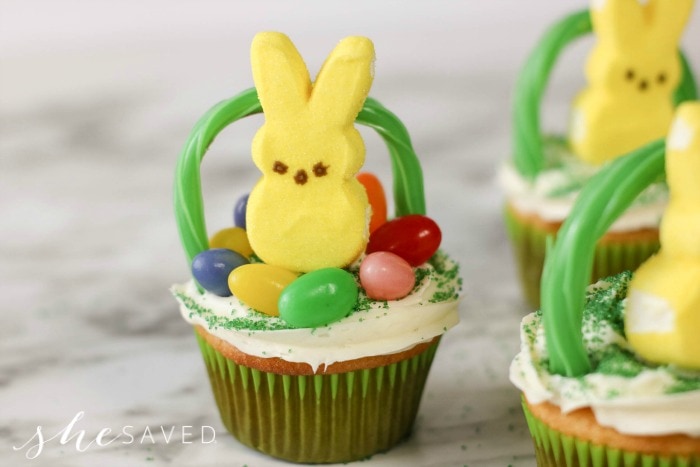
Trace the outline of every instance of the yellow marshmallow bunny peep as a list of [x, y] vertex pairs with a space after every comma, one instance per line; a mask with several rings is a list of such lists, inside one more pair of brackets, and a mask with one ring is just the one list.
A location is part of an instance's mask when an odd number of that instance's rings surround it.
[[648, 0], [643, 4], [638, 0], [592, 0], [591, 17], [597, 41], [589, 56], [586, 67], [587, 87], [576, 97], [570, 127], [570, 140], [573, 150], [582, 160], [597, 165], [624, 154], [650, 141], [663, 137], [669, 128], [673, 113], [673, 93], [680, 80], [681, 72], [678, 44], [693, 5], [693, 0]]
[[637, 270], [631, 283], [626, 310], [625, 329], [628, 340], [637, 353], [653, 362], [674, 364], [684, 367], [700, 369], [700, 101], [683, 104], [679, 107], [667, 141], [666, 166], [667, 177], [670, 193], [670, 201], [660, 227], [661, 250]]
[[364, 163], [365, 146], [354, 122], [368, 94], [373, 78], [374, 50], [371, 40], [361, 37], [349, 37], [342, 40], [327, 58], [313, 84], [303, 60], [288, 37], [280, 33], [266, 32], [255, 36], [251, 52], [253, 76], [265, 117], [265, 123], [256, 134], [252, 146], [253, 160], [263, 175], [250, 194], [246, 221], [251, 247], [264, 262], [294, 271], [307, 272], [326, 267], [343, 267], [353, 262], [364, 251], [368, 238], [369, 204], [365, 190], [354, 176]]

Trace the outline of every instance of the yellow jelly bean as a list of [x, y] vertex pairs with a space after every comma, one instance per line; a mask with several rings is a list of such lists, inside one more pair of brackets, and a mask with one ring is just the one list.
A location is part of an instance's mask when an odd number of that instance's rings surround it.
[[231, 227], [218, 231], [209, 241], [211, 249], [218, 248], [225, 248], [236, 252], [248, 258], [252, 255], [253, 251], [250, 245], [246, 231], [242, 228], [238, 227]]
[[299, 276], [295, 273], [279, 267], [260, 263], [242, 265], [233, 270], [228, 277], [228, 284], [231, 291], [237, 298], [247, 306], [263, 313], [273, 316], [279, 316], [278, 300], [283, 289]]

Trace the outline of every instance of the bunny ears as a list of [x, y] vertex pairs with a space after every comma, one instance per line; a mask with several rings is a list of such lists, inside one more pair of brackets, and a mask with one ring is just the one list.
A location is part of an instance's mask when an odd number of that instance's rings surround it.
[[298, 51], [286, 35], [275, 32], [264, 32], [256, 35], [251, 46], [251, 61], [254, 81], [268, 123], [294, 121], [302, 112], [309, 112], [321, 121], [331, 125], [352, 125], [368, 94], [373, 80], [374, 48], [370, 40], [363, 37], [347, 37], [340, 42], [326, 59], [314, 83], [311, 82], [309, 73]]
[[591, 0], [591, 14], [595, 29], [600, 38], [611, 40], [620, 45], [630, 45], [639, 44], [639, 36], [642, 32], [649, 38], [650, 43], [663, 47], [675, 46], [678, 42], [692, 9], [694, 0], [649, 0], [643, 4], [638, 0]]

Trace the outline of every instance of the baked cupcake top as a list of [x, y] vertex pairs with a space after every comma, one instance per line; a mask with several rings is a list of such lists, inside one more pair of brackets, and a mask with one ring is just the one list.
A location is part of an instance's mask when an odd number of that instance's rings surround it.
[[[583, 191], [570, 216], [564, 224], [546, 260], [542, 289], [542, 311], [525, 318], [522, 325], [522, 349], [511, 365], [511, 379], [532, 403], [550, 401], [566, 412], [582, 407], [591, 407], [600, 423], [630, 434], [658, 434], [681, 433], [700, 437], [700, 341], [697, 337], [700, 327], [700, 252], [697, 239], [700, 234], [700, 189], [696, 179], [700, 169], [700, 102], [683, 103], [677, 111], [665, 149], [662, 142], [656, 142], [615, 161], [601, 171]], [[619, 213], [665, 169], [670, 189], [670, 201], [661, 224], [661, 250], [636, 271], [605, 280], [591, 287], [584, 300], [587, 279], [590, 275], [594, 245]]]
[[[267, 32], [254, 37], [251, 53], [255, 87], [215, 106], [195, 126], [178, 162], [175, 186], [175, 210], [181, 239], [192, 269], [193, 281], [172, 288], [185, 318], [248, 353], [306, 362], [314, 366], [370, 355], [399, 352], [441, 334], [458, 322], [456, 306], [461, 286], [457, 265], [439, 250], [442, 234], [436, 223], [425, 215], [422, 172], [404, 125], [376, 100], [367, 97], [374, 73], [374, 48], [370, 40], [359, 36], [342, 39], [327, 58], [314, 82], [294, 45], [284, 34]], [[234, 225], [207, 237], [203, 212], [199, 165], [213, 139], [226, 127], [240, 118], [263, 111], [266, 120], [253, 139], [252, 158], [262, 175], [250, 193], [240, 198], [234, 210]], [[355, 122], [375, 128], [387, 143], [394, 175], [395, 218], [387, 219], [386, 199], [380, 180], [370, 173], [360, 173], [366, 152]]]
[[[548, 30], [527, 60], [516, 85], [513, 115], [513, 158], [504, 165], [499, 178], [509, 200], [517, 204], [518, 210], [535, 214], [548, 221], [560, 221], [564, 219], [581, 187], [593, 176], [602, 165], [666, 134], [670, 124], [673, 108], [683, 101], [696, 99], [696, 92], [692, 74], [683, 55], [678, 53], [678, 44], [692, 7], [692, 0], [673, 1], [657, 0], [642, 3], [636, 0], [592, 1], [591, 8], [568, 16]], [[585, 65], [586, 87], [578, 93], [572, 104], [567, 138], [546, 136], [540, 126], [540, 104], [557, 58], [569, 43], [592, 31], [597, 38]], [[631, 230], [648, 227], [656, 227], [667, 195], [664, 185], [660, 184], [646, 192], [614, 226], [614, 230]]]

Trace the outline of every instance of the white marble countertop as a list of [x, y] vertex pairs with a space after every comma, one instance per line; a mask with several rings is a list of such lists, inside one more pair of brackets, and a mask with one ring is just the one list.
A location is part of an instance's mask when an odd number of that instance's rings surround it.
[[[254, 32], [271, 28], [289, 33], [314, 71], [338, 39], [354, 33], [373, 38], [378, 57], [372, 94], [404, 120], [423, 163], [429, 214], [443, 227], [445, 249], [461, 262], [464, 281], [461, 323], [445, 336], [429, 378], [412, 438], [385, 454], [377, 454], [362, 466], [534, 466], [533, 448], [519, 405], [519, 394], [508, 381], [508, 364], [518, 348], [518, 321], [528, 311], [520, 294], [501, 218], [501, 196], [493, 178], [497, 166], [510, 152], [510, 98], [517, 69], [545, 26], [567, 12], [586, 6], [584, 1], [531, 0], [405, 2], [401, 1], [304, 2], [262, 1], [245, 3], [164, 1], [118, 2], [1, 0], [0, 5], [0, 212], [0, 465], [101, 466], [219, 465], [264, 466], [286, 465], [244, 447], [226, 433], [220, 421], [192, 330], [181, 318], [168, 286], [189, 276], [173, 220], [171, 197], [174, 163], [192, 125], [211, 105], [252, 85], [247, 51]], [[217, 139], [202, 168], [209, 229], [228, 226], [234, 201], [250, 189], [256, 177], [249, 155], [249, 143], [258, 121], [238, 125]], [[582, 82], [578, 63], [586, 41], [563, 59], [546, 102], [546, 123], [562, 128], [571, 94]], [[365, 131], [368, 152], [367, 168], [388, 178], [388, 157], [380, 139]], [[95, 442], [96, 434], [105, 429], [131, 433], [104, 447]], [[685, 43], [700, 44], [700, 14], [696, 10]], [[55, 436], [73, 421], [70, 440]], [[700, 67], [700, 47], [688, 51], [695, 65]], [[39, 454], [37, 431], [39, 425], [46, 440]]]

